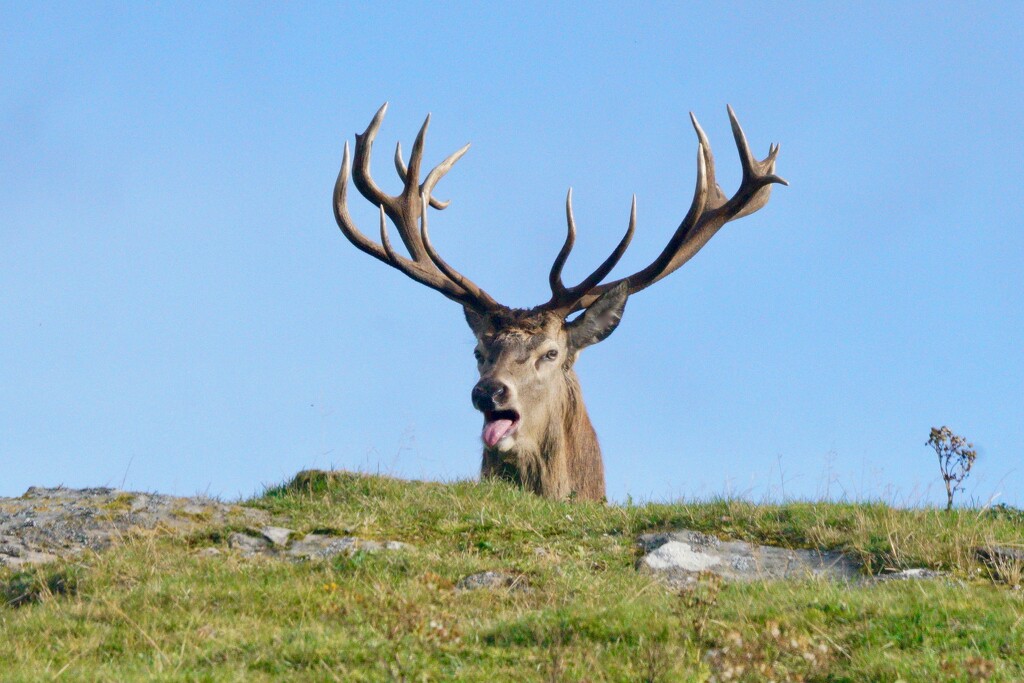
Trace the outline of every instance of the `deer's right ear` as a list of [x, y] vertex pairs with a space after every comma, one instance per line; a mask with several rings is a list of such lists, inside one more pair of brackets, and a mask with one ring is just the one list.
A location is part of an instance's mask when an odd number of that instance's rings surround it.
[[576, 351], [601, 341], [609, 336], [618, 325], [621, 319], [628, 296], [628, 282], [624, 280], [601, 296], [584, 310], [582, 314], [567, 325], [569, 347]]
[[475, 336], [479, 336], [484, 324], [484, 316], [471, 308], [464, 306], [464, 314], [467, 322], [470, 328], [473, 332]]

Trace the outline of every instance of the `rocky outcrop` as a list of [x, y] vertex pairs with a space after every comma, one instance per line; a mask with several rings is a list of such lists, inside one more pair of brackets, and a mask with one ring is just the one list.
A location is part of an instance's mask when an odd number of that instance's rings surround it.
[[304, 536], [292, 530], [278, 527], [264, 527], [258, 534], [250, 533], [232, 533], [228, 539], [228, 546], [245, 556], [260, 555], [274, 556], [296, 560], [308, 560], [325, 559], [339, 555], [353, 555], [359, 552], [373, 553], [383, 551], [412, 550], [412, 545], [393, 540], [379, 541], [369, 540], [351, 536], [337, 536], [313, 533]]
[[[205, 526], [251, 528], [259, 531], [230, 533], [227, 547], [245, 556], [264, 555], [296, 560], [324, 559], [341, 554], [411, 549], [410, 545], [397, 541], [377, 541], [348, 536], [341, 537], [324, 534], [302, 534], [287, 528], [268, 525], [270, 517], [265, 511], [221, 502], [203, 497], [183, 498], [164, 495], [127, 492], [110, 488], [66, 489], [32, 487], [20, 498], [0, 498], [0, 567], [18, 568], [73, 557], [85, 551], [101, 551], [128, 535], [143, 530], [161, 528], [188, 531]], [[221, 551], [213, 546], [198, 551], [201, 556], [217, 556]]]
[[184, 498], [155, 494], [127, 492], [110, 488], [69, 489], [32, 487], [20, 498], [0, 498], [0, 566], [17, 568], [24, 565], [37, 564], [75, 556], [87, 550], [102, 550], [131, 532], [143, 529], [167, 528], [185, 530], [205, 525], [265, 525], [269, 516], [263, 511], [225, 503], [202, 497]]
[[690, 530], [679, 530], [674, 532], [646, 534], [638, 538], [638, 542], [645, 553], [638, 563], [638, 570], [650, 572], [674, 588], [685, 587], [694, 584], [702, 572], [709, 572], [731, 581], [740, 581], [821, 578], [848, 582], [857, 581], [888, 581], [933, 579], [948, 577], [949, 573], [925, 568], [913, 568], [867, 576], [860, 562], [839, 551], [792, 549], [750, 543], [742, 541], [723, 541], [712, 535]]
[[861, 565], [840, 552], [791, 549], [749, 543], [741, 541], [724, 541], [704, 533], [686, 530], [663, 533], [646, 534], [637, 539], [645, 553], [639, 563], [640, 569], [653, 572], [672, 586], [684, 586], [693, 583], [701, 572], [709, 571], [731, 581], [744, 581], [820, 577], [843, 580], [850, 580], [861, 576]]
[[502, 571], [485, 571], [466, 576], [459, 580], [455, 587], [457, 591], [469, 591], [483, 589], [506, 589], [514, 591], [524, 591], [528, 588], [524, 576]]
[[[207, 527], [234, 527], [248, 530], [228, 534], [227, 550], [246, 557], [263, 556], [298, 561], [325, 559], [341, 555], [410, 550], [414, 547], [396, 540], [376, 540], [319, 533], [303, 534], [289, 528], [272, 525], [268, 512], [202, 497], [185, 498], [156, 494], [126, 492], [110, 488], [69, 489], [32, 487], [20, 498], [0, 498], [0, 567], [18, 568], [75, 556], [87, 550], [99, 551], [140, 530], [161, 528], [186, 531]], [[859, 562], [841, 552], [783, 548], [737, 541], [725, 541], [708, 534], [687, 530], [640, 535], [638, 541], [644, 554], [636, 565], [674, 587], [691, 585], [702, 572], [710, 572], [730, 581], [746, 581], [819, 577], [844, 581], [882, 581], [939, 578], [949, 574], [931, 569], [906, 569], [867, 578]], [[1016, 585], [1024, 565], [1024, 550], [1018, 547], [994, 546], [976, 549], [977, 559]], [[526, 590], [524, 577], [512, 572], [490, 571], [466, 576], [455, 585], [458, 590], [495, 589]], [[217, 556], [224, 551], [211, 545], [196, 552], [201, 556]]]

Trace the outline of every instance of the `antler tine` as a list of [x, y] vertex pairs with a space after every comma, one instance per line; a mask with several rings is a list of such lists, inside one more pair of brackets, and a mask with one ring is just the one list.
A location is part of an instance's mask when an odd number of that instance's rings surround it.
[[751, 178], [754, 173], [753, 167], [755, 162], [745, 135], [732, 107], [727, 104], [727, 110], [731, 127], [741, 162], [744, 180]]
[[566, 241], [553, 264], [549, 279], [552, 291], [552, 298], [542, 307], [550, 309], [563, 309], [571, 313], [578, 301], [604, 279], [618, 263], [628, 247], [635, 232], [636, 222], [636, 196], [633, 196], [628, 227], [622, 239], [612, 252], [593, 272], [577, 285], [569, 288], [565, 287], [561, 277], [564, 265], [570, 253], [575, 240], [575, 224], [572, 211], [570, 189], [566, 208], [568, 229]]
[[[348, 240], [362, 251], [393, 267], [413, 279], [468, 307], [481, 312], [498, 307], [497, 302], [471, 281], [447, 266], [431, 247], [429, 255], [423, 242], [425, 234], [425, 216], [428, 206], [437, 205], [431, 201], [430, 192], [436, 184], [468, 150], [468, 144], [452, 154], [430, 172], [422, 185], [417, 182], [422, 159], [425, 135], [429, 122], [429, 115], [420, 130], [413, 147], [409, 169], [405, 168], [400, 149], [396, 151], [395, 164], [405, 187], [400, 195], [392, 196], [383, 192], [372, 179], [369, 170], [373, 143], [387, 108], [386, 102], [377, 112], [364, 133], [356, 135], [354, 158], [350, 167], [349, 146], [345, 143], [342, 164], [334, 189], [334, 212], [339, 227]], [[350, 172], [354, 183], [361, 194], [380, 209], [380, 244], [373, 242], [356, 227], [347, 209], [347, 189]], [[387, 232], [387, 218], [393, 221], [412, 258], [403, 256], [395, 251]], [[444, 201], [437, 208], [448, 206]]]
[[372, 153], [372, 146], [389, 104], [385, 102], [379, 109], [363, 134], [356, 134], [355, 156], [352, 173], [353, 181], [360, 193], [374, 204], [384, 204], [387, 209], [393, 211], [395, 203], [394, 199], [382, 191], [370, 177], [370, 161]]
[[[436, 183], [448, 173], [457, 161], [463, 157], [470, 147], [468, 143], [450, 155], [428, 173], [421, 187], [423, 194], [430, 199], [433, 206], [433, 199], [430, 195]], [[445, 208], [450, 202], [444, 202], [444, 206], [439, 208]]]
[[768, 156], [764, 160], [758, 161], [751, 152], [745, 134], [731, 105], [726, 105], [734, 138], [741, 161], [743, 176], [740, 187], [724, 208], [728, 214], [727, 221], [751, 214], [767, 203], [770, 193], [770, 185], [776, 183], [788, 186], [788, 181], [774, 174], [775, 158], [778, 152], [777, 145], [773, 153], [771, 146]]
[[430, 241], [428, 228], [427, 211], [429, 196], [424, 196], [422, 200], [420, 220], [420, 231], [421, 239], [427, 254], [431, 260], [444, 275], [457, 284], [475, 299], [486, 303], [488, 307], [493, 308], [498, 307], [498, 303], [479, 287], [448, 264], [437, 252]]
[[549, 281], [552, 292], [553, 300], [560, 300], [565, 297], [566, 289], [561, 277], [563, 268], [574, 245], [575, 241], [576, 231], [572, 205], [572, 188], [570, 187], [567, 194], [566, 203], [567, 235], [564, 244], [554, 261], [549, 276]]
[[591, 289], [607, 276], [623, 256], [631, 241], [635, 231], [636, 223], [636, 198], [635, 193], [632, 198], [630, 216], [627, 230], [620, 242], [609, 256], [593, 273], [571, 290], [575, 292], [579, 292], [581, 296]]
[[667, 245], [652, 264], [638, 274], [648, 275], [666, 270], [681, 248], [686, 239], [690, 236], [704, 213], [712, 208], [712, 187], [718, 195], [714, 198], [724, 201], [720, 187], [714, 181], [714, 165], [713, 156], [709, 146], [702, 141], [698, 143], [697, 166], [697, 177], [691, 206]]
[[355, 154], [353, 172], [353, 181], [360, 193], [374, 205], [383, 205], [387, 214], [394, 222], [404, 244], [415, 261], [426, 261], [415, 224], [419, 208], [418, 201], [410, 201], [417, 190], [418, 172], [429, 115], [420, 130], [413, 151], [412, 188], [407, 176], [403, 181], [406, 189], [398, 196], [391, 196], [382, 191], [373, 180], [370, 173], [373, 143], [380, 128], [388, 106], [386, 101], [377, 112], [363, 134], [356, 134]]
[[[408, 171], [402, 157], [401, 142], [396, 143], [396, 150], [394, 160], [395, 165], [398, 175], [404, 184], [407, 180]], [[450, 200], [441, 201], [431, 196], [430, 201], [430, 206], [441, 211], [450, 205]]]
[[[703, 159], [704, 171], [707, 177], [708, 193], [707, 201], [710, 206], [716, 207], [725, 203], [727, 199], [717, 181], [716, 177], [714, 156], [708, 139], [694, 113], [690, 112], [689, 114], [693, 128], [698, 138], [698, 147], [700, 155]], [[701, 182], [698, 177], [698, 184]]]
[[[768, 201], [772, 184], [789, 184], [773, 172], [779, 148], [777, 144], [770, 146], [768, 157], [759, 161], [752, 155], [745, 135], [732, 108], [727, 108], [743, 172], [740, 188], [728, 199], [716, 182], [714, 159], [707, 137], [692, 112], [691, 120], [698, 139], [698, 170], [696, 187], [690, 209], [659, 256], [647, 267], [625, 278], [602, 284], [597, 280], [571, 304], [569, 312], [587, 307], [605, 292], [626, 281], [631, 294], [638, 292], [670, 274], [689, 260], [725, 223], [757, 211]], [[545, 308], [560, 308], [558, 296], [554, 296]], [[591, 282], [589, 277], [580, 287]], [[603, 263], [599, 271], [605, 270]]]
[[762, 161], [756, 160], [750, 150], [746, 137], [731, 105], [727, 105], [727, 109], [731, 126], [741, 161], [745, 186], [748, 181], [755, 185], [759, 188], [774, 183], [788, 186], [788, 182], [773, 173], [775, 160], [779, 147], [775, 144], [770, 145], [769, 155]]
[[421, 168], [426, 133], [429, 126], [431, 116], [428, 113], [415, 139], [411, 150], [409, 164], [406, 177], [404, 180], [406, 193], [418, 189], [420, 166]]
[[389, 238], [387, 230], [387, 221], [385, 211], [383, 205], [379, 206], [379, 227], [381, 244], [390, 262], [395, 263], [399, 262], [401, 256], [395, 252]]
[[344, 146], [343, 159], [334, 190], [334, 211], [337, 223], [343, 233], [350, 242], [362, 251], [386, 263], [391, 263], [388, 256], [380, 247], [365, 236], [356, 226], [349, 214], [347, 207], [347, 189], [350, 170], [350, 158], [348, 142]]
[[550, 309], [563, 309], [572, 310], [578, 300], [585, 295], [605, 277], [617, 264], [627, 249], [635, 232], [636, 222], [636, 197], [633, 195], [629, 222], [626, 233], [612, 252], [601, 265], [579, 284], [570, 288], [565, 287], [562, 278], [562, 272], [575, 242], [576, 230], [572, 207], [572, 191], [570, 187], [566, 201], [567, 235], [562, 248], [554, 261], [549, 275], [552, 297], [543, 307]]

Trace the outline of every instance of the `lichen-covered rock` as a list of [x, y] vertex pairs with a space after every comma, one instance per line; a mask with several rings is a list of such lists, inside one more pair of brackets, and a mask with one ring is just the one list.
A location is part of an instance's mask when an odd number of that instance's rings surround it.
[[244, 556], [250, 556], [255, 554], [264, 553], [270, 550], [272, 546], [271, 542], [261, 536], [254, 536], [249, 534], [234, 532], [229, 535], [227, 540], [229, 548], [239, 552]]
[[287, 546], [291, 537], [295, 532], [290, 529], [279, 527], [269, 526], [261, 529], [261, 533], [262, 537], [271, 543], [274, 547], [283, 547]]
[[1007, 546], [992, 545], [992, 546], [979, 547], [975, 549], [975, 554], [978, 559], [987, 565], [996, 567], [1015, 564], [1024, 566], [1024, 548]]
[[639, 569], [652, 572], [672, 586], [685, 586], [693, 583], [701, 572], [709, 571], [728, 580], [743, 581], [820, 577], [843, 580], [852, 580], [861, 577], [861, 567], [858, 563], [840, 552], [791, 549], [753, 544], [741, 541], [723, 541], [704, 533], [686, 530], [644, 535], [637, 540], [646, 554], [638, 562]]
[[19, 568], [25, 565], [40, 564], [55, 561], [60, 558], [54, 554], [33, 550], [13, 537], [2, 537], [0, 541], [0, 566], [6, 566], [14, 568]]
[[80, 489], [31, 487], [20, 498], [0, 498], [0, 566], [13, 567], [50, 562], [60, 558], [72, 557], [86, 550], [98, 551], [109, 546], [133, 531], [160, 527], [187, 530], [203, 525], [265, 525], [269, 517], [266, 512], [225, 503], [204, 497], [184, 498], [155, 494], [127, 492], [110, 488], [92, 488]]
[[645, 554], [638, 562], [638, 570], [650, 572], [674, 588], [685, 587], [694, 584], [702, 572], [710, 572], [727, 580], [738, 581], [820, 578], [843, 581], [872, 583], [892, 581], [923, 580], [949, 577], [948, 573], [925, 568], [912, 568], [870, 576], [865, 576], [861, 563], [841, 552], [783, 548], [736, 541], [724, 541], [704, 533], [687, 530], [647, 534], [638, 538], [638, 542]]
[[459, 580], [454, 588], [459, 591], [466, 591], [484, 589], [498, 589], [523, 590], [527, 588], [522, 576], [505, 572], [493, 571], [485, 571], [466, 576]]
[[946, 572], [924, 568], [911, 568], [874, 575], [870, 580], [874, 582], [901, 581], [926, 580], [933, 579], [946, 578], [950, 575]]
[[[136, 530], [162, 528], [189, 531], [202, 526], [239, 527], [259, 530], [251, 533], [233, 532], [228, 536], [227, 546], [244, 557], [261, 556], [285, 557], [300, 560], [328, 558], [340, 554], [411, 549], [408, 544], [392, 540], [376, 541], [348, 536], [340, 537], [323, 534], [309, 534], [303, 537], [292, 529], [269, 525], [270, 517], [265, 511], [222, 503], [205, 497], [182, 498], [164, 495], [127, 492], [109, 488], [68, 489], [64, 488], [50, 489], [33, 487], [19, 498], [0, 498], [0, 567], [18, 568], [27, 565], [44, 563], [74, 556], [86, 550], [100, 551]], [[204, 557], [214, 557], [221, 552], [211, 547], [197, 552]]]
[[301, 559], [323, 559], [342, 554], [351, 555], [357, 552], [371, 552], [405, 550], [409, 550], [413, 547], [403, 542], [393, 540], [377, 541], [348, 536], [341, 537], [318, 534], [308, 534], [303, 538], [292, 543], [286, 552], [290, 557]]
[[325, 534], [312, 533], [301, 537], [298, 533], [292, 530], [278, 527], [268, 527], [261, 530], [259, 534], [251, 533], [232, 533], [228, 538], [228, 547], [246, 556], [261, 555], [277, 557], [285, 557], [295, 560], [312, 560], [325, 559], [339, 555], [352, 555], [358, 552], [369, 552], [411, 550], [414, 546], [398, 541], [392, 540], [378, 541], [349, 536], [342, 537]]

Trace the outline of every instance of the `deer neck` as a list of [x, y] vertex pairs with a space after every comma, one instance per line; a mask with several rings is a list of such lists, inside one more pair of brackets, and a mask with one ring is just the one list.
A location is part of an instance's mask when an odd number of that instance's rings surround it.
[[560, 428], [560, 460], [564, 462], [570, 481], [570, 494], [580, 499], [603, 501], [605, 497], [605, 487], [603, 465], [600, 447], [583, 399], [581, 388], [575, 371], [570, 368], [565, 374], [566, 389], [564, 406]]

